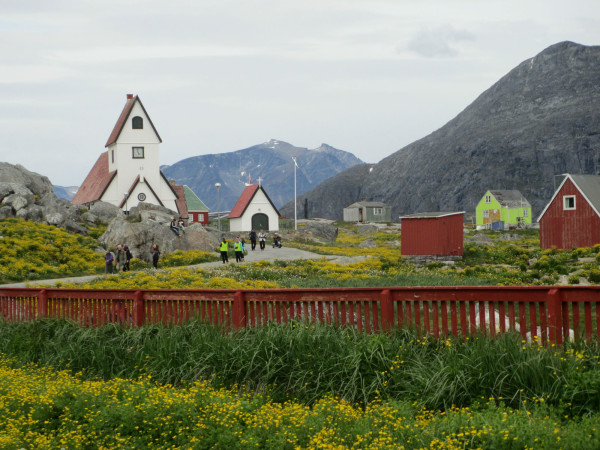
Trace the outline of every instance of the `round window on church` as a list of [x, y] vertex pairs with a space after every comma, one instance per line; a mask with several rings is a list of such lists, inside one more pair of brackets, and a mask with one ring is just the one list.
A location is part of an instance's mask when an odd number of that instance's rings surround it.
[[138, 196], [138, 200], [141, 201], [145, 201], [146, 199], [146, 194], [144, 193], [139, 193]]

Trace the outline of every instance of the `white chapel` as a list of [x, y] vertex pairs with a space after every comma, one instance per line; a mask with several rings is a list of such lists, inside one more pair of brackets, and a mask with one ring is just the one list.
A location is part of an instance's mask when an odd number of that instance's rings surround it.
[[177, 212], [181, 216], [187, 219], [187, 211], [185, 203], [185, 197], [176, 193], [177, 186], [170, 184], [159, 168], [159, 145], [162, 141], [156, 129], [138, 96], [128, 94], [126, 104], [111, 133], [105, 146], [107, 150], [101, 154], [72, 200], [76, 204], [89, 204], [100, 200], [117, 206], [125, 212], [142, 202], [150, 203], [163, 206]]

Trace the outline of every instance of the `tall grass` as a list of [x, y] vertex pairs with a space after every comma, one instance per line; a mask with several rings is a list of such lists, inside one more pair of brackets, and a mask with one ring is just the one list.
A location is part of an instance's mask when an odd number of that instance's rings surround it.
[[377, 398], [418, 402], [427, 408], [438, 409], [467, 406], [494, 398], [516, 407], [523, 401], [544, 402], [568, 409], [570, 414], [600, 411], [600, 350], [597, 344], [579, 344], [564, 349], [548, 348], [522, 342], [519, 336], [507, 334], [494, 339], [479, 337], [439, 340], [418, 336], [410, 330], [396, 330], [389, 334], [369, 335], [346, 328], [298, 323], [276, 324], [230, 332], [196, 320], [179, 326], [154, 325], [138, 328], [123, 328], [114, 324], [98, 328], [83, 328], [66, 321], [44, 320], [27, 323], [1, 323], [0, 328], [0, 352], [23, 363], [34, 362], [83, 373], [85, 377], [109, 379], [113, 377], [137, 378], [141, 375], [151, 375], [156, 381], [175, 385], [200, 380], [210, 380], [216, 386], [237, 386], [241, 389], [269, 393], [277, 402], [294, 399], [310, 404], [326, 395], [334, 395], [353, 403], [365, 404]]

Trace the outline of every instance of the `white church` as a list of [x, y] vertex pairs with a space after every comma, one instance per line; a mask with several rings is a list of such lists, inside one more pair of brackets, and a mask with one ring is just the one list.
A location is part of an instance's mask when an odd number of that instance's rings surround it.
[[101, 154], [72, 200], [73, 203], [88, 205], [100, 200], [117, 206], [125, 212], [142, 202], [150, 203], [163, 206], [177, 212], [181, 218], [187, 219], [187, 209], [182, 187], [173, 185], [168, 181], [159, 168], [159, 145], [162, 141], [156, 129], [138, 96], [128, 94], [126, 104], [111, 133], [105, 146], [108, 150]]

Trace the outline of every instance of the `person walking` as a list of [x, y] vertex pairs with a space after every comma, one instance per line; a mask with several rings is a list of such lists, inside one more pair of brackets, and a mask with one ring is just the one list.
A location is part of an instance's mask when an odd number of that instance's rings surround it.
[[251, 244], [251, 250], [254, 251], [256, 247], [257, 238], [257, 234], [255, 230], [253, 229], [252, 229], [249, 235], [249, 237]]
[[126, 255], [122, 245], [118, 243], [115, 257], [116, 263], [116, 271], [118, 272], [122, 271], [124, 266], [126, 262]]
[[242, 237], [240, 237], [241, 247], [241, 252], [242, 250], [241, 257], [242, 261], [246, 260], [244, 256], [247, 251], [246, 248], [246, 242], [244, 238]]
[[113, 272], [113, 263], [114, 259], [113, 255], [110, 250], [111, 249], [107, 249], [105, 255], [105, 274], [112, 274]]
[[265, 249], [265, 247], [266, 235], [262, 229], [261, 229], [258, 236], [259, 240], [259, 243], [261, 251]]
[[242, 262], [243, 257], [242, 244], [240, 240], [239, 235], [235, 240], [234, 245], [234, 249], [236, 257], [236, 262]]
[[125, 263], [123, 267], [123, 271], [129, 271], [130, 269], [130, 263], [131, 259], [133, 259], [132, 253], [130, 251], [127, 245], [126, 244], [123, 248], [125, 253]]
[[220, 251], [223, 264], [228, 263], [228, 243], [224, 237], [220, 246]]
[[159, 247], [157, 244], [153, 244], [151, 248], [152, 262], [154, 268], [157, 269], [158, 267], [158, 263], [160, 255]]

